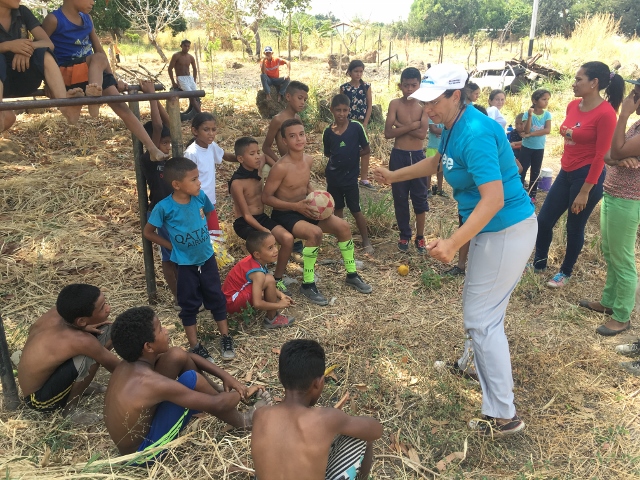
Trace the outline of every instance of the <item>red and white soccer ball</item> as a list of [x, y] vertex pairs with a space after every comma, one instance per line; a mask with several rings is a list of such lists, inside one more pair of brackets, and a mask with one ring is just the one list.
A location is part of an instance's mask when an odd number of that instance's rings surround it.
[[317, 190], [308, 194], [306, 198], [309, 202], [309, 205], [317, 212], [319, 220], [324, 220], [333, 214], [335, 205], [333, 197], [327, 191]]

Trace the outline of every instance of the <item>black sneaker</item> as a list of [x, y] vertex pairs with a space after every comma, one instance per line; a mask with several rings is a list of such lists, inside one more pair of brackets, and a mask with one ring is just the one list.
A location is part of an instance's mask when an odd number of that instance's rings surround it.
[[437, 194], [438, 190], [437, 185], [432, 185], [430, 190], [432, 195], [432, 196]]
[[465, 269], [460, 269], [457, 265], [452, 268], [444, 272], [443, 275], [452, 276], [464, 276], [465, 274]]
[[408, 252], [409, 246], [409, 241], [405, 239], [401, 239], [398, 243], [398, 249], [402, 252]]
[[637, 342], [629, 344], [625, 344], [619, 345], [615, 347], [615, 352], [622, 355], [629, 357], [640, 357], [640, 341]]
[[314, 281], [313, 283], [305, 284], [303, 283], [300, 288], [300, 293], [304, 296], [311, 302], [320, 306], [324, 306], [328, 305], [328, 301], [319, 291]]
[[233, 338], [229, 335], [223, 335], [221, 338], [221, 355], [223, 360], [231, 360], [235, 358], [235, 353], [233, 345]]
[[640, 376], [640, 361], [636, 360], [637, 361], [624, 362], [620, 363], [620, 365], [623, 369], [632, 374], [638, 376]]
[[469, 426], [473, 429], [478, 431], [480, 434], [488, 436], [506, 436], [515, 434], [521, 431], [525, 428], [525, 424], [516, 414], [507, 424], [498, 424], [495, 418], [486, 415], [480, 420], [473, 420], [469, 422]]
[[449, 194], [448, 194], [443, 190], [438, 190], [437, 193], [438, 196], [445, 198], [450, 198]]
[[453, 364], [449, 364], [448, 367], [451, 373], [462, 376], [464, 378], [471, 379], [476, 381], [480, 381], [479, 380], [478, 376], [475, 370], [472, 366], [468, 366], [463, 370], [459, 365], [457, 360]]
[[357, 273], [354, 275], [347, 275], [346, 282], [347, 285], [352, 287], [356, 289], [360, 293], [368, 294], [372, 292], [372, 287], [364, 282]]
[[202, 357], [203, 358], [212, 363], [215, 363], [213, 359], [207, 349], [199, 342], [198, 343], [198, 344], [189, 350], [190, 352]]

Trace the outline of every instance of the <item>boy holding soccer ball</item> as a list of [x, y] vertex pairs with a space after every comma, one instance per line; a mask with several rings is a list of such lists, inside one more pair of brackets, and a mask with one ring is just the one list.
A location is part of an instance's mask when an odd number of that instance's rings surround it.
[[313, 158], [305, 154], [306, 138], [302, 122], [296, 118], [283, 121], [280, 132], [282, 137], [288, 148], [288, 153], [273, 166], [264, 186], [262, 196], [262, 202], [273, 207], [271, 218], [290, 232], [293, 236], [304, 240], [303, 261], [304, 266], [303, 283], [299, 291], [313, 303], [320, 305], [327, 305], [328, 301], [319, 291], [314, 280], [315, 265], [319, 248], [324, 232], [336, 235], [347, 273], [346, 284], [363, 293], [371, 293], [372, 288], [361, 279], [357, 272], [354, 257], [354, 247], [350, 227], [346, 221], [334, 215], [319, 221], [318, 212], [306, 198], [307, 194], [313, 191], [310, 184], [310, 172]]

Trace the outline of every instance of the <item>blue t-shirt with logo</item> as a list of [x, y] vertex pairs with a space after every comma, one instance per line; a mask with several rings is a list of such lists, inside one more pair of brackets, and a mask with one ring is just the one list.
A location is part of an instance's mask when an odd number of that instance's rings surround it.
[[190, 265], [201, 266], [212, 257], [214, 252], [211, 244], [207, 222], [207, 214], [215, 209], [205, 193], [201, 190], [198, 196], [192, 196], [188, 204], [181, 204], [176, 202], [171, 195], [157, 203], [150, 216], [148, 222], [156, 228], [165, 226], [169, 234], [172, 247], [170, 260], [179, 265]]
[[458, 204], [459, 212], [465, 222], [480, 200], [479, 186], [494, 181], [502, 181], [504, 196], [504, 206], [480, 232], [496, 232], [509, 227], [531, 216], [534, 212], [534, 207], [522, 185], [512, 149], [500, 125], [474, 108], [466, 108], [452, 130], [443, 129], [439, 150], [442, 156], [444, 177], [453, 190], [453, 195]]
[[[551, 113], [544, 109], [543, 114], [539, 115], [533, 114], [532, 117], [530, 133], [531, 132], [539, 131], [544, 129], [546, 122], [552, 119]], [[523, 138], [522, 142], [522, 146], [531, 149], [545, 149], [546, 135], [543, 136], [539, 136]], [[528, 110], [523, 115], [523, 122], [527, 123], [528, 117]]]
[[[430, 149], [436, 149], [439, 147], [440, 141], [440, 137], [438, 136], [429, 129], [428, 140], [427, 148]], [[434, 124], [434, 123], [430, 118], [429, 120], [429, 125], [434, 125], [438, 128], [443, 129], [445, 125], [441, 124]]]

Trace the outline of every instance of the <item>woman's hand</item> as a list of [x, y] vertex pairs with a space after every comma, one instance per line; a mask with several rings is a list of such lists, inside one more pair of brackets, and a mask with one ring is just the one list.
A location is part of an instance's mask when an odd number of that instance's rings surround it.
[[571, 207], [571, 213], [578, 214], [582, 212], [586, 206], [589, 197], [589, 193], [581, 191], [576, 197]]
[[374, 178], [378, 183], [385, 184], [389, 184], [393, 183], [393, 172], [386, 168], [380, 167], [374, 169]]
[[617, 162], [617, 166], [621, 167], [630, 168], [635, 168], [633, 169], [640, 167], [640, 162], [638, 158], [639, 157], [629, 157], [622, 159]]
[[635, 97], [635, 92], [633, 89], [628, 96], [624, 99], [621, 105], [620, 113], [620, 117], [628, 117], [636, 111], [640, 105], [640, 98], [638, 98], [636, 102]]
[[457, 250], [454, 247], [450, 239], [443, 239], [439, 238], [428, 243], [426, 247], [429, 253], [429, 255], [443, 263], [449, 263], [454, 257]]

